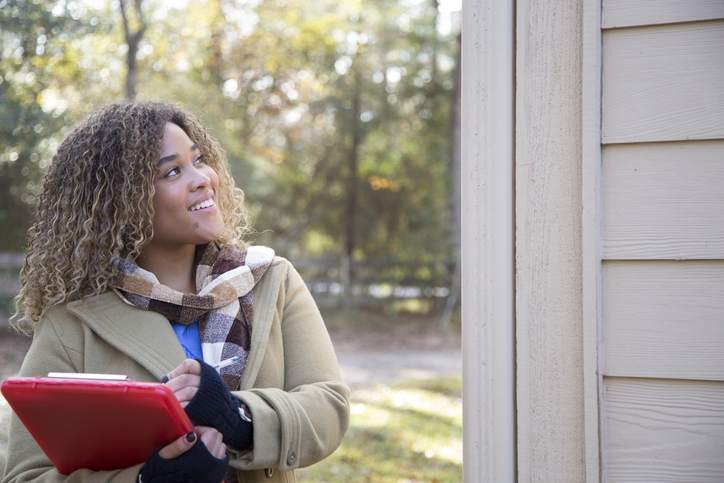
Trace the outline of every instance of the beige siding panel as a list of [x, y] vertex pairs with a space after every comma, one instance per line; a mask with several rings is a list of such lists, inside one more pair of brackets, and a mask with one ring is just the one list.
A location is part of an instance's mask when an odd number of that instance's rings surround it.
[[613, 28], [685, 22], [720, 19], [724, 18], [724, 0], [605, 0], [603, 4], [603, 28]]
[[724, 278], [724, 261], [643, 262], [605, 262], [603, 268], [602, 370], [605, 375], [689, 379], [707, 379], [724, 381]]
[[606, 407], [604, 419], [607, 429], [605, 445], [608, 483], [634, 483], [639, 482], [676, 483], [721, 483], [724, 479], [724, 383], [719, 382], [627, 379], [605, 378], [603, 400]]
[[603, 257], [607, 259], [724, 259], [724, 141], [687, 142], [619, 145], [606, 146], [603, 151]]
[[724, 33], [724, 21], [707, 22], [639, 28], [606, 30], [603, 36], [603, 143], [613, 143], [724, 138]]

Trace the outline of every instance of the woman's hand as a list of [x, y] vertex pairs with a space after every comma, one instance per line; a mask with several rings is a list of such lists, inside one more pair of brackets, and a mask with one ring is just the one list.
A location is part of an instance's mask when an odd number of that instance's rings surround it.
[[161, 449], [158, 453], [161, 458], [168, 459], [172, 459], [181, 455], [190, 449], [195, 443], [199, 437], [204, 444], [211, 455], [218, 459], [223, 459], [226, 451], [226, 447], [222, 440], [222, 435], [214, 428], [202, 426], [196, 426], [193, 432], [183, 436]]
[[169, 444], [165, 446], [158, 451], [158, 455], [164, 459], [173, 459], [180, 456], [191, 448], [196, 442], [197, 438], [195, 431], [187, 434], [181, 437]]
[[201, 380], [201, 365], [197, 360], [191, 359], [186, 359], [166, 376], [163, 381], [173, 392], [182, 407], [186, 407], [196, 394], [200, 386]]
[[210, 453], [217, 459], [223, 459], [226, 454], [226, 446], [223, 442], [223, 435], [214, 428], [201, 426], [197, 426], [196, 431], [201, 441], [207, 448]]
[[243, 450], [251, 447], [253, 440], [253, 426], [250, 420], [243, 420], [239, 411], [241, 401], [232, 395], [216, 369], [206, 363], [191, 359], [186, 359], [163, 379], [165, 384], [171, 389], [194, 424], [214, 427], [222, 433], [224, 443], [237, 450]]
[[157, 480], [167, 483], [179, 483], [191, 481], [202, 483], [217, 483], [222, 480], [227, 469], [228, 461], [226, 454], [226, 447], [222, 441], [222, 434], [213, 428], [201, 426], [196, 426], [193, 431], [181, 437], [162, 448], [148, 459], [139, 473], [139, 483], [153, 483]]

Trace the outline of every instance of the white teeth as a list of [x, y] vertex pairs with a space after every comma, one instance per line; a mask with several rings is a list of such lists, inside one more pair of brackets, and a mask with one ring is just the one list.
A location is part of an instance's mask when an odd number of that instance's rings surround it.
[[215, 204], [212, 198], [208, 200], [204, 201], [192, 206], [189, 210], [190, 211], [195, 211], [201, 209], [210, 207], [215, 205]]

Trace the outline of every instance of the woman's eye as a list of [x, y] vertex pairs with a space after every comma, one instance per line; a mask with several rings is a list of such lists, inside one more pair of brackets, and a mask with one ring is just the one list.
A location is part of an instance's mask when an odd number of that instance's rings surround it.
[[205, 156], [202, 154], [201, 153], [194, 161], [196, 164], [205, 162]]
[[175, 176], [177, 173], [178, 175], [179, 170], [177, 167], [171, 169], [165, 173], [164, 177], [168, 177]]

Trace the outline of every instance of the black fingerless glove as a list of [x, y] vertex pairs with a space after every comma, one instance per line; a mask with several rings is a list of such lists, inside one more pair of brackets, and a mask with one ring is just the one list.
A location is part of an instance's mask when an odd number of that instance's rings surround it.
[[201, 366], [201, 376], [198, 390], [185, 409], [187, 414], [195, 425], [203, 425], [213, 427], [222, 433], [223, 441], [227, 446], [236, 450], [244, 450], [251, 447], [253, 440], [253, 426], [251, 422], [242, 419], [239, 411], [240, 401], [232, 395], [216, 370], [211, 366], [198, 359]]
[[216, 458], [209, 452], [204, 443], [198, 440], [195, 445], [178, 457], [171, 459], [162, 458], [157, 452], [149, 458], [139, 472], [139, 483], [186, 483], [190, 482], [201, 483], [218, 483], [222, 481], [228, 468], [228, 455], [221, 459]]

